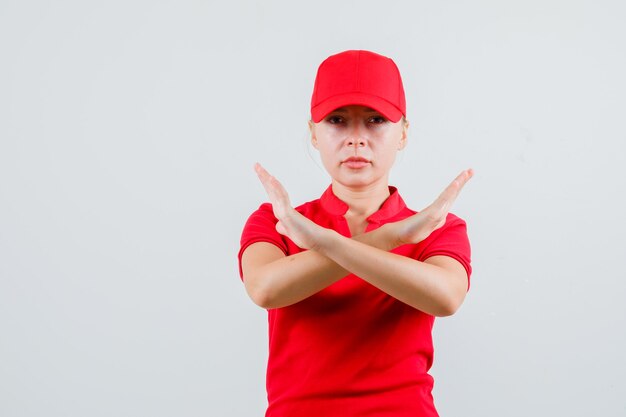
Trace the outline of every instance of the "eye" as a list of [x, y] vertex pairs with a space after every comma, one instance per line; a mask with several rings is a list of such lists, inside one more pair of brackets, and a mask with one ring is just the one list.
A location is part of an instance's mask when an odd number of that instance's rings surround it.
[[370, 123], [377, 124], [381, 124], [387, 122], [387, 119], [381, 116], [373, 116], [367, 121]]
[[331, 124], [339, 124], [344, 122], [344, 119], [340, 116], [334, 115], [330, 115], [332, 116], [327, 117], [326, 121]]

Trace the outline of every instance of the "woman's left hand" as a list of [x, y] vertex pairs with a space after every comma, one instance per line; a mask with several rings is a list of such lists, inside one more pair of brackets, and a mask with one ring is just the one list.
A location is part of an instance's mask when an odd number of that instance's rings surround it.
[[279, 233], [288, 237], [298, 246], [304, 249], [310, 249], [314, 250], [320, 243], [323, 233], [328, 232], [328, 230], [314, 223], [295, 210], [291, 205], [287, 191], [277, 179], [269, 174], [258, 162], [255, 166], [255, 170], [265, 190], [272, 205], [274, 214], [278, 221], [276, 229]]
[[468, 169], [463, 171], [450, 183], [433, 203], [421, 211], [394, 224], [390, 227], [396, 229], [397, 240], [395, 242], [396, 246], [407, 244], [416, 244], [427, 238], [433, 231], [438, 229], [444, 225], [450, 208], [460, 193], [465, 184], [473, 177], [474, 173], [472, 169]]

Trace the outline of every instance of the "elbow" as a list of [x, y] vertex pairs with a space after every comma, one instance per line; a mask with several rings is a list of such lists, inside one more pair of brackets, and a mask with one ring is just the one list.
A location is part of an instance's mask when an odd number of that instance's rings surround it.
[[458, 309], [452, 306], [440, 306], [434, 314], [434, 316], [439, 317], [448, 317], [454, 315]]
[[260, 307], [267, 310], [277, 307], [272, 302], [270, 298], [265, 295], [261, 294], [257, 294], [255, 295], [250, 295], [250, 297], [255, 304]]
[[450, 297], [438, 305], [433, 315], [437, 317], [448, 317], [454, 315], [459, 309], [463, 303], [464, 297]]
[[256, 305], [262, 308], [266, 309], [270, 308], [270, 298], [267, 293], [255, 288], [251, 288], [246, 284], [246, 290], [249, 297]]
[[248, 295], [253, 302], [258, 306], [264, 309], [269, 309], [276, 308], [274, 298], [269, 290], [259, 285], [254, 285], [255, 279], [247, 280], [244, 279], [244, 284]]

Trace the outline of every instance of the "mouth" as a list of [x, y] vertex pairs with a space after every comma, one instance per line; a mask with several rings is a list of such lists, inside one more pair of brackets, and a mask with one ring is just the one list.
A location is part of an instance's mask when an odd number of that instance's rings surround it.
[[371, 163], [368, 159], [362, 157], [354, 156], [352, 157], [347, 158], [341, 162], [343, 163], [342, 164], [352, 169], [358, 169], [363, 168], [367, 166]]

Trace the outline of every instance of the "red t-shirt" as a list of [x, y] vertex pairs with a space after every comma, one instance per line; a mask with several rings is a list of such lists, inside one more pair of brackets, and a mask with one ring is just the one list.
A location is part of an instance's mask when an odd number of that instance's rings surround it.
[[[268, 417], [418, 417], [438, 416], [432, 396], [433, 379], [428, 373], [433, 361], [432, 329], [434, 317], [403, 303], [354, 275], [350, 274], [314, 295], [290, 306], [268, 310], [269, 328], [269, 356], [267, 370]], [[449, 213], [445, 224], [420, 243], [400, 246], [392, 252], [421, 261], [436, 255], [445, 255], [458, 260], [465, 268], [469, 277], [471, 273], [470, 248], [465, 221]], [[276, 220], [269, 203], [264, 203], [250, 216], [242, 232], [239, 265], [241, 275], [241, 256], [248, 246], [256, 242], [268, 242], [278, 246], [287, 256], [303, 251], [288, 238], [275, 231]], [[319, 199], [301, 205], [295, 209], [316, 223], [346, 236], [351, 236], [344, 216], [349, 206], [335, 196], [330, 186]], [[407, 207], [395, 188], [390, 186], [391, 194], [378, 211], [369, 217], [366, 232], [387, 223], [401, 220], [415, 213]]]

